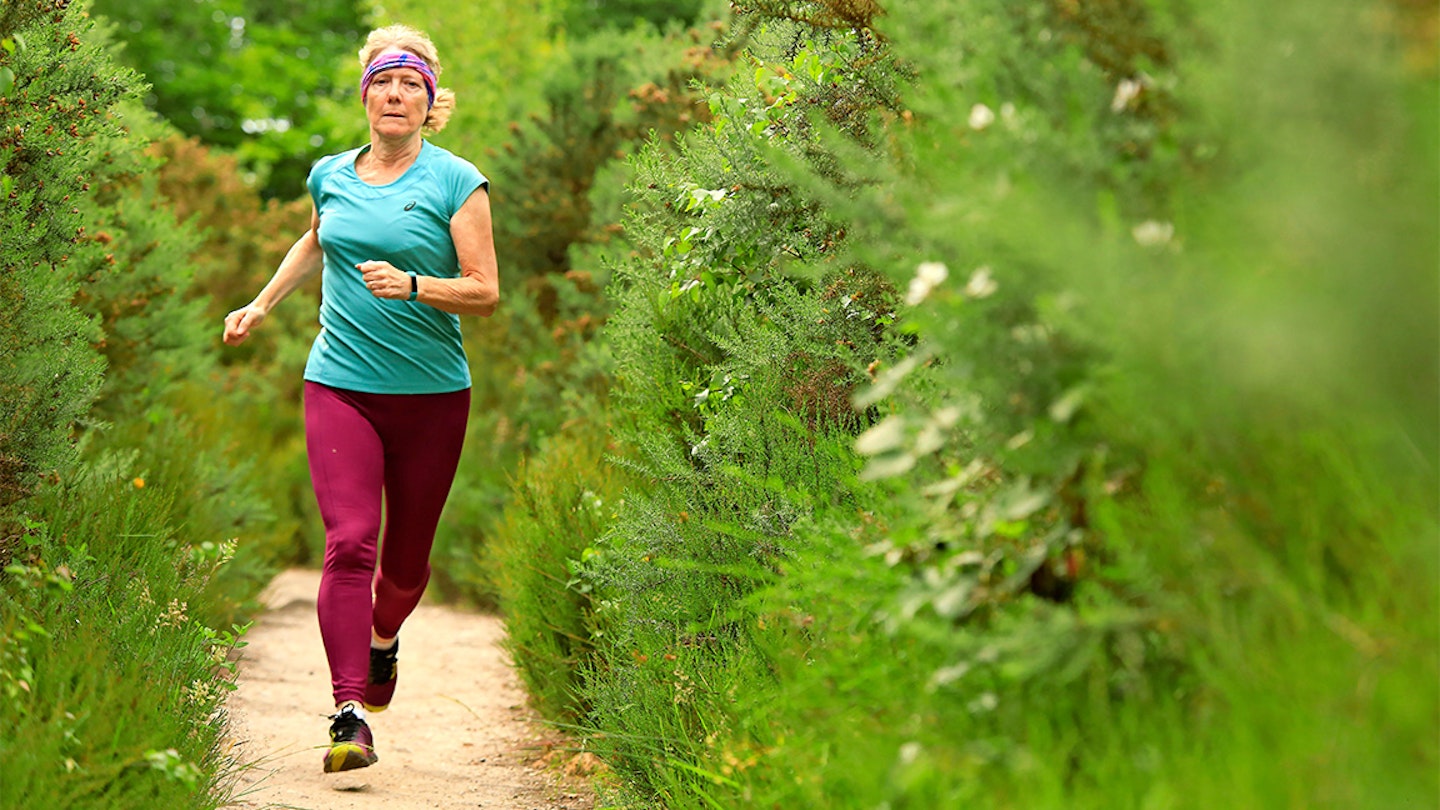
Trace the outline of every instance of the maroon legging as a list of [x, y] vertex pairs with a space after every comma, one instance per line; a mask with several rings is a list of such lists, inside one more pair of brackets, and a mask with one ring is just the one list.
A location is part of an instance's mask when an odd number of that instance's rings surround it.
[[[382, 637], [393, 637], [419, 602], [429, 578], [429, 556], [438, 522], [458, 465], [469, 410], [470, 390], [439, 394], [407, 395], [357, 393], [306, 381], [304, 395], [307, 448], [312, 482], [326, 530], [326, 550], [317, 607], [322, 637], [329, 662], [336, 705], [349, 700], [363, 701], [368, 669], [371, 628]], [[382, 524], [382, 495], [384, 507], [384, 533], [376, 569], [377, 544]]]

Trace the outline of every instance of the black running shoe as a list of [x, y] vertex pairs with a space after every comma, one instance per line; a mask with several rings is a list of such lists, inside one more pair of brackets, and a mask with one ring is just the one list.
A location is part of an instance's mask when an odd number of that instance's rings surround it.
[[380, 712], [387, 708], [393, 698], [398, 676], [398, 637], [389, 649], [383, 650], [371, 647], [368, 682], [366, 687], [364, 704], [367, 711]]
[[354, 709], [348, 705], [329, 718], [333, 721], [330, 730], [331, 745], [324, 757], [324, 773], [331, 773], [367, 767], [379, 760], [375, 752], [372, 732], [366, 722], [354, 714]]

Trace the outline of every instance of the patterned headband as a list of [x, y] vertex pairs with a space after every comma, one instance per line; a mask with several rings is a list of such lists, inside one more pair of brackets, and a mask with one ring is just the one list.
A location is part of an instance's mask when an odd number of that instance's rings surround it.
[[360, 85], [362, 104], [366, 99], [369, 85], [377, 74], [383, 71], [398, 68], [410, 68], [420, 73], [424, 79], [429, 103], [429, 107], [433, 107], [436, 94], [437, 80], [434, 72], [424, 60], [410, 53], [400, 52], [382, 56], [374, 60], [365, 70]]

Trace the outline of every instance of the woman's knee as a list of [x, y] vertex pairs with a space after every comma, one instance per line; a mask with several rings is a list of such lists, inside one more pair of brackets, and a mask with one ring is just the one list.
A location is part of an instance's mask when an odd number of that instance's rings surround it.
[[324, 570], [328, 572], [373, 572], [376, 560], [376, 531], [357, 531], [327, 530]]

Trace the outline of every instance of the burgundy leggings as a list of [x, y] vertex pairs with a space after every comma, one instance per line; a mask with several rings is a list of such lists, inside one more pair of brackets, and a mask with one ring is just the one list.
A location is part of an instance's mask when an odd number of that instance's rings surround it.
[[[368, 671], [371, 628], [383, 637], [393, 637], [420, 601], [430, 574], [429, 557], [437, 524], [457, 468], [469, 410], [470, 390], [439, 394], [412, 395], [370, 394], [336, 389], [306, 381], [304, 393], [306, 436], [311, 478], [326, 531], [326, 549], [317, 606], [321, 632], [330, 667], [335, 701], [363, 700]], [[376, 564], [384, 500], [384, 533]]]

